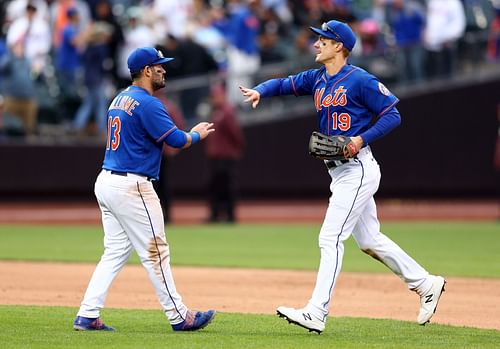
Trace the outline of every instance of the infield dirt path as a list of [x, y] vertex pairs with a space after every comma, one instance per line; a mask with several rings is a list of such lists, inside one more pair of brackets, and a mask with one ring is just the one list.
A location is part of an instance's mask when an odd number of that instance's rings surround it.
[[[315, 280], [315, 272], [306, 271], [212, 268], [173, 267], [177, 287], [189, 308], [205, 310], [211, 308], [224, 312], [232, 312], [274, 314], [277, 306], [282, 305], [300, 307], [309, 299]], [[37, 305], [50, 305], [78, 307], [95, 266], [88, 264], [72, 264], [21, 262], [0, 262], [0, 304]], [[405, 285], [393, 274], [342, 273], [335, 290], [333, 306], [330, 313], [334, 318], [342, 316], [397, 319], [415, 321], [418, 310], [418, 296], [407, 290]], [[461, 278], [447, 278], [446, 291], [439, 305], [439, 309], [432, 321], [436, 323], [500, 330], [500, 280], [492, 280]], [[158, 302], [144, 270], [139, 266], [127, 265], [115, 281], [109, 295], [106, 308], [118, 308], [159, 309]]]
[[[189, 307], [202, 310], [212, 308], [225, 312], [274, 314], [277, 306], [282, 305], [302, 307], [309, 298], [315, 281], [316, 272], [310, 271], [174, 267], [173, 271], [178, 289]], [[95, 265], [0, 261], [0, 304], [56, 305], [78, 307]], [[415, 321], [418, 310], [418, 296], [407, 290], [403, 282], [391, 274], [342, 273], [335, 291], [333, 304], [330, 313], [334, 318], [342, 316], [398, 319]], [[435, 323], [487, 328], [500, 330], [500, 279], [447, 278], [448, 283], [437, 313], [433, 319]], [[500, 204], [496, 201], [483, 202], [433, 201], [404, 201], [391, 200], [378, 202], [379, 217], [383, 220], [400, 219], [496, 220], [500, 219]], [[100, 214], [96, 204], [92, 203], [30, 203], [0, 203], [0, 224], [100, 224]], [[238, 208], [239, 222], [310, 222], [316, 224], [321, 222], [326, 209], [326, 200], [310, 202], [251, 202], [241, 203]], [[109, 295], [106, 308], [120, 308], [159, 309], [159, 305], [145, 272], [140, 266], [127, 265], [114, 283]], [[197, 202], [181, 202], [173, 204], [172, 213], [174, 224], [185, 224], [199, 223], [207, 216], [208, 210], [205, 204]]]

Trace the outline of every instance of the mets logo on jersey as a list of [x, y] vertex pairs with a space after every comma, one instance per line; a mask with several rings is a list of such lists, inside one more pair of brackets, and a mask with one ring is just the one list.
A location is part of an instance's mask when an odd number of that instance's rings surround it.
[[390, 96], [392, 94], [386, 86], [380, 82], [378, 84], [379, 91], [383, 94], [387, 96]]
[[326, 88], [316, 89], [314, 96], [314, 100], [315, 106], [317, 111], [320, 111], [323, 107], [327, 108], [330, 106], [345, 106], [347, 103], [347, 97], [346, 90], [343, 85], [342, 85], [335, 89], [333, 94], [328, 94], [325, 96], [323, 96]]

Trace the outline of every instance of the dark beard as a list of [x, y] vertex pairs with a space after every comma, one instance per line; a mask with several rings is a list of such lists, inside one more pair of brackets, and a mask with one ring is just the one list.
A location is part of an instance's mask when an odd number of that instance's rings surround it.
[[152, 85], [154, 91], [156, 91], [165, 87], [166, 83], [165, 84], [165, 80], [160, 81], [162, 82], [153, 82]]

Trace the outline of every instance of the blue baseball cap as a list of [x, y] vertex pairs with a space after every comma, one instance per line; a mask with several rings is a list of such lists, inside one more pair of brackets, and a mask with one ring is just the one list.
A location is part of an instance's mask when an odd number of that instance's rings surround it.
[[330, 20], [329, 22], [326, 22], [321, 25], [321, 29], [319, 28], [310, 27], [308, 28], [316, 34], [342, 43], [344, 47], [350, 51], [352, 50], [356, 42], [356, 37], [354, 33], [350, 27], [346, 23], [334, 20]]
[[153, 47], [142, 47], [134, 50], [129, 56], [127, 60], [128, 67], [130, 72], [133, 73], [138, 72], [146, 66], [151, 65], [156, 65], [163, 64], [170, 61], [175, 58], [164, 57], [162, 52], [158, 50]]

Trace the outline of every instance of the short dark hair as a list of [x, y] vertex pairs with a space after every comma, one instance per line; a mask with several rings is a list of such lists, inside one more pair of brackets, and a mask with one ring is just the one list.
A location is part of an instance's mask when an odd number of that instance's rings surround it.
[[136, 79], [140, 78], [140, 77], [142, 74], [143, 68], [142, 70], [135, 72], [131, 73], [131, 77], [132, 81], [136, 80]]
[[140, 70], [136, 72], [132, 72], [130, 73], [131, 75], [132, 80], [135, 80], [141, 77], [145, 68], [149, 66], [150, 67], [152, 66], [147, 65], [145, 66]]
[[350, 54], [350, 52], [347, 48], [343, 47], [343, 51], [342, 51], [345, 58], [347, 58]]

